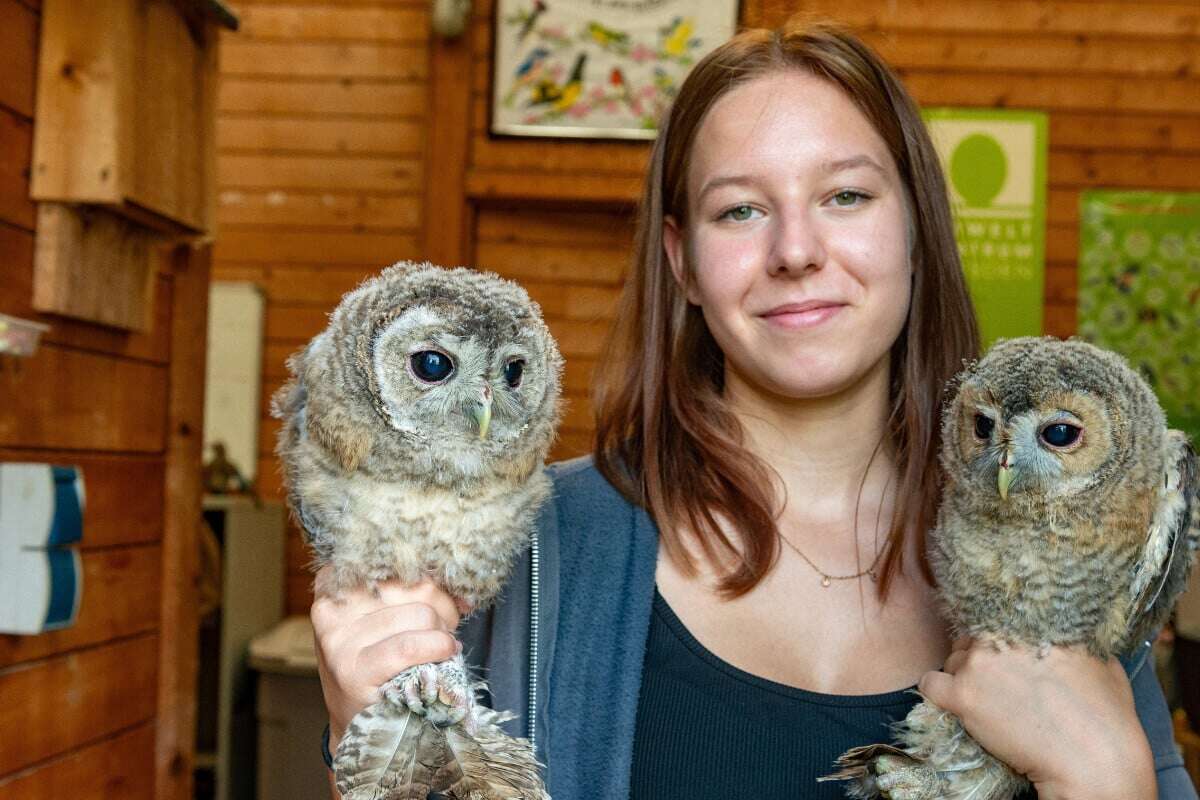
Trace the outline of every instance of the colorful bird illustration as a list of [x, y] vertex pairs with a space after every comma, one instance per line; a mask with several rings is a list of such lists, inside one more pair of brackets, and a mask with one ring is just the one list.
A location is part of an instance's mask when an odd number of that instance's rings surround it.
[[532, 30], [538, 19], [547, 9], [546, 3], [542, 0], [534, 0], [533, 8], [527, 12], [520, 12], [517, 16], [517, 20], [521, 21], [522, 25], [517, 35], [517, 42], [521, 43]]
[[561, 113], [573, 105], [578, 99], [582, 91], [582, 80], [584, 67], [587, 59], [587, 53], [580, 53], [577, 57], [568, 80], [561, 86], [551, 80], [545, 79], [540, 81], [534, 86], [532, 99], [528, 105], [551, 105], [554, 113]]
[[680, 58], [684, 56], [690, 46], [694, 47], [699, 44], [699, 40], [691, 38], [695, 28], [694, 21], [690, 18], [676, 17], [671, 24], [660, 31], [664, 37], [662, 47], [662, 51], [668, 56], [674, 58]]
[[660, 66], [654, 66], [654, 81], [655, 85], [663, 95], [669, 98], [673, 98], [677, 91], [674, 77]]
[[586, 35], [603, 48], [624, 55], [629, 49], [629, 34], [609, 28], [596, 21], [590, 21], [586, 28]]
[[532, 50], [529, 54], [515, 70], [513, 82], [504, 98], [503, 103], [506, 107], [511, 107], [517, 94], [523, 89], [541, 78], [547, 58], [550, 54], [549, 50], [543, 47], [538, 47]]
[[610, 73], [609, 80], [609, 84], [617, 99], [629, 105], [631, 101], [629, 88], [623, 72], [620, 67], [613, 67]]

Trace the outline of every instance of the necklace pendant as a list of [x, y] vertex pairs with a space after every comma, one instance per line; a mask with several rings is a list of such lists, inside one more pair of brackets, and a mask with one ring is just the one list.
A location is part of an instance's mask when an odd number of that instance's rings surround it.
[[831, 585], [831, 579], [827, 576], [822, 576], [821, 585], [826, 588]]

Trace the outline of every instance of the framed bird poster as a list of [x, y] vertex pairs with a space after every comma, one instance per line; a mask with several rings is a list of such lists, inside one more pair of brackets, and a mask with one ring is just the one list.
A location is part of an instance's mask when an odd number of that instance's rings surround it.
[[674, 98], [677, 88], [692, 65], [736, 31], [738, 0], [497, 0], [495, 6], [491, 124], [492, 134], [519, 136], [654, 139], [659, 117]]

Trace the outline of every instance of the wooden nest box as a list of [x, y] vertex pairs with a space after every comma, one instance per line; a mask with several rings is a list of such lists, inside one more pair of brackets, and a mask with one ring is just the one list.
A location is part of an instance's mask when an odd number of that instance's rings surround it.
[[215, 109], [219, 28], [237, 28], [237, 19], [216, 0], [43, 0], [30, 192], [38, 207], [33, 303], [36, 309], [127, 329], [146, 330], [151, 326], [154, 277], [153, 249], [161, 241], [208, 238], [214, 230], [216, 184], [215, 151]]

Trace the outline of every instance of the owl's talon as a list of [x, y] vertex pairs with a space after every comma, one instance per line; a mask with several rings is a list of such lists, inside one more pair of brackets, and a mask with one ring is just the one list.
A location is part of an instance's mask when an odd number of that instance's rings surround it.
[[458, 723], [470, 718], [474, 705], [474, 690], [460, 655], [449, 661], [434, 664], [429, 663], [410, 668], [396, 677], [384, 687], [384, 693], [392, 703], [425, 717], [434, 725], [446, 726]]
[[437, 701], [439, 692], [439, 673], [437, 665], [431, 663], [421, 665], [417, 668], [419, 672], [420, 699], [427, 708]]
[[421, 698], [421, 677], [419, 668], [410, 668], [393, 679], [385, 692], [389, 700], [398, 707], [407, 707], [412, 713], [424, 715], [426, 709]]
[[877, 757], [871, 764], [871, 770], [876, 776], [876, 784], [882, 796], [891, 800], [932, 800], [942, 796], [943, 782], [937, 771], [931, 767], [902, 756], [885, 754]]

